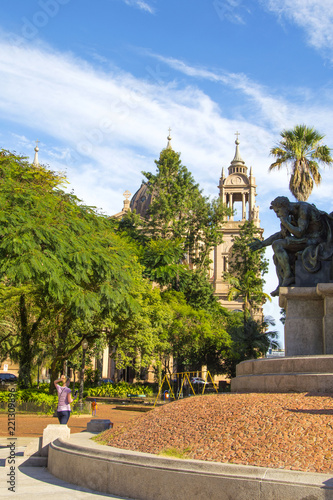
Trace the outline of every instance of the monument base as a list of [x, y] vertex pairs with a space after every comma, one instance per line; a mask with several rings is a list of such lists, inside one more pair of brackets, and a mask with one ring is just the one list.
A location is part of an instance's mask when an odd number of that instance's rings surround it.
[[285, 352], [286, 356], [301, 356], [326, 355], [333, 354], [333, 283], [320, 283], [313, 287], [280, 287], [279, 301], [279, 305], [285, 309], [286, 313], [286, 317], [284, 330], [285, 344]]
[[322, 392], [333, 393], [333, 283], [319, 283], [314, 287], [280, 287], [279, 294], [279, 304], [286, 310], [285, 331], [285, 358], [275, 358], [250, 360], [239, 363], [236, 368], [236, 377], [231, 382], [231, 392]]
[[310, 392], [333, 393], [333, 355], [316, 355], [312, 356], [295, 356], [293, 357], [261, 359], [244, 361], [238, 364], [236, 368], [236, 377], [231, 380], [231, 392], [270, 392], [274, 393], [293, 392]]

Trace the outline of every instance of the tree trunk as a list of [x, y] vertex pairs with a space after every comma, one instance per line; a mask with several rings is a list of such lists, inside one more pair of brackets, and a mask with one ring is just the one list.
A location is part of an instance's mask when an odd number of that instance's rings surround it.
[[83, 400], [84, 381], [85, 365], [86, 349], [83, 349], [82, 356], [82, 362], [80, 372], [80, 376], [79, 395], [79, 400], [81, 404]]
[[75, 369], [73, 369], [73, 382], [72, 395], [73, 399], [75, 395], [75, 390], [76, 374]]
[[54, 381], [58, 379], [59, 370], [57, 368], [57, 360], [55, 359], [53, 359], [50, 368], [50, 383], [49, 394], [51, 395], [55, 393], [55, 390]]
[[[101, 354], [99, 353], [97, 357], [96, 363], [96, 367], [98, 374], [98, 381], [101, 380], [101, 379], [103, 375], [103, 354]], [[109, 376], [109, 374], [106, 375]]]
[[20, 297], [19, 307], [20, 317], [20, 342], [19, 365], [19, 387], [24, 389], [31, 387], [31, 378], [32, 352], [31, 337], [29, 329], [28, 320], [28, 316], [24, 293]]

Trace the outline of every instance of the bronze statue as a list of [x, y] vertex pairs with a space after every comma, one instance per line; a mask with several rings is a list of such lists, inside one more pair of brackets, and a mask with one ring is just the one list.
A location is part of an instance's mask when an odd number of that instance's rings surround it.
[[270, 210], [272, 208], [281, 221], [281, 230], [263, 241], [256, 239], [249, 245], [252, 250], [256, 250], [271, 245], [274, 252], [274, 261], [279, 282], [278, 287], [270, 294], [276, 297], [279, 293], [279, 286], [287, 287], [295, 284], [295, 263], [297, 258], [301, 257], [302, 262], [304, 269], [310, 273], [315, 273], [321, 268], [321, 261], [332, 259], [333, 251], [333, 219], [332, 215], [319, 210], [313, 205], [306, 202], [290, 202], [287, 197], [281, 196], [274, 199], [271, 203]]

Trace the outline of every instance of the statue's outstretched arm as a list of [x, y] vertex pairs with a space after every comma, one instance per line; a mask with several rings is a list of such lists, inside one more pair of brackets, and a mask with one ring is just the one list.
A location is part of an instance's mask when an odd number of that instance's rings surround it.
[[262, 241], [262, 240], [256, 238], [253, 242], [249, 244], [249, 248], [253, 251], [269, 246], [275, 241], [279, 239], [283, 238], [281, 232], [277, 232], [266, 239]]

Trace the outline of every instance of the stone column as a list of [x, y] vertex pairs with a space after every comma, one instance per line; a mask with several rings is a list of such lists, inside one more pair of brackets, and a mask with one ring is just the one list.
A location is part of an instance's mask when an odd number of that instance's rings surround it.
[[103, 358], [102, 365], [103, 363], [102, 372], [102, 378], [109, 378], [108, 368], [109, 354], [109, 348], [108, 346], [104, 348], [103, 353]]
[[245, 193], [242, 193], [242, 220], [246, 219], [246, 206]]
[[[323, 315], [324, 317], [324, 300], [317, 292], [316, 287], [280, 287], [280, 298], [279, 302], [280, 306], [286, 309], [286, 320], [284, 329], [285, 333], [285, 356], [318, 355], [324, 354]], [[333, 304], [330, 302], [330, 308]]]
[[222, 281], [222, 274], [224, 270], [223, 267], [222, 246], [221, 244], [214, 248], [214, 283], [215, 283], [217, 287]]
[[322, 298], [324, 303], [323, 306], [324, 311], [323, 322], [323, 354], [333, 354], [333, 283], [319, 283], [317, 286], [317, 294]]

